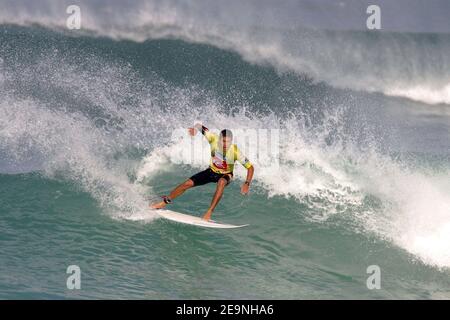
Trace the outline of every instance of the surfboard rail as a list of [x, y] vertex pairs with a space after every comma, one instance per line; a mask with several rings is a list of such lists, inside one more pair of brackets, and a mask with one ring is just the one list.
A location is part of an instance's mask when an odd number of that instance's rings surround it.
[[213, 220], [206, 221], [200, 217], [197, 217], [185, 214], [170, 210], [164, 209], [155, 210], [160, 217], [176, 222], [186, 224], [210, 228], [215, 228], [226, 229], [239, 228], [243, 227], [248, 226], [248, 224], [242, 225], [236, 225], [219, 223]]

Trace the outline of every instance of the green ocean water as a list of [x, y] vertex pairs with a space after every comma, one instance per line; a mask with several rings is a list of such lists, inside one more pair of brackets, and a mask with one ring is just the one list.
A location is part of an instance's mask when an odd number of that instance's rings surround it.
[[[237, 185], [231, 186], [214, 219], [234, 223], [250, 223], [249, 227], [239, 230], [212, 230], [158, 220], [150, 223], [112, 219], [100, 209], [94, 199], [71, 184], [44, 179], [35, 174], [19, 175], [2, 175], [1, 228], [2, 255], [1, 280], [1, 298], [42, 299], [80, 298], [85, 299], [117, 298], [122, 299], [387, 299], [415, 299], [448, 298], [449, 277], [447, 273], [414, 261], [410, 254], [372, 235], [356, 234], [333, 224], [322, 225], [305, 221], [298, 206], [278, 198], [267, 201], [263, 193], [256, 191], [249, 199], [239, 203]], [[206, 187], [184, 195], [174, 209], [193, 214], [198, 213], [198, 208], [206, 206], [213, 188]], [[382, 290], [368, 290], [366, 286], [367, 266], [382, 261]], [[81, 268], [81, 289], [72, 291], [66, 288], [67, 267], [74, 264]], [[181, 172], [171, 178], [182, 178]]]
[[[139, 41], [86, 34], [74, 35], [40, 26], [18, 26], [0, 25], [0, 212], [0, 299], [430, 299], [450, 299], [449, 194], [450, 152], [448, 105], [438, 105], [351, 88], [339, 88], [294, 70], [281, 71], [271, 64], [249, 61], [235, 49], [224, 49], [213, 43], [187, 41], [173, 36]], [[250, 225], [236, 230], [205, 229], [156, 219], [146, 206], [209, 163], [190, 163], [195, 154], [183, 154], [194, 142], [188, 137], [172, 136], [173, 132], [191, 126], [198, 118], [213, 129], [280, 129], [279, 166], [269, 166], [252, 158], [257, 172], [248, 198], [238, 193], [245, 173], [241, 166], [212, 217], [219, 222]], [[173, 210], [199, 216], [207, 209], [215, 188], [212, 184], [190, 190], [171, 205]], [[449, 42], [447, 35], [413, 35], [409, 38], [390, 34], [378, 40], [414, 47], [426, 43], [439, 57]], [[67, 267], [74, 264], [81, 268], [81, 290], [67, 290]], [[381, 267], [381, 289], [369, 290], [367, 267], [374, 265]], [[362, 47], [368, 46], [364, 32], [341, 35], [343, 39], [356, 39]], [[419, 52], [408, 61], [413, 65], [426, 58]]]

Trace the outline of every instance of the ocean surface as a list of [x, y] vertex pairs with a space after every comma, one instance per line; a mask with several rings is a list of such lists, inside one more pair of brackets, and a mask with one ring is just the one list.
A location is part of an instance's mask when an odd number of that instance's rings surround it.
[[[214, 28], [211, 20], [181, 26], [175, 16], [154, 15], [133, 20], [138, 26], [115, 20], [117, 27], [89, 19], [87, 31], [68, 30], [47, 11], [32, 22], [24, 15], [0, 14], [0, 299], [423, 299], [450, 299], [450, 34], [440, 33], [413, 33], [321, 30], [229, 25]], [[192, 139], [184, 130], [200, 120], [214, 132], [227, 127], [235, 130], [236, 141], [243, 150], [256, 146], [248, 156], [255, 165], [255, 177], [248, 197], [239, 194], [246, 170], [237, 164], [235, 177], [213, 215], [215, 221], [250, 226], [233, 230], [205, 229], [159, 219], [147, 206], [193, 174], [208, 167], [208, 145], [199, 134]], [[172, 210], [199, 216], [208, 208], [215, 186], [211, 184], [189, 190], [171, 205]], [[69, 265], [78, 265], [81, 271], [81, 290], [69, 290], [66, 285]], [[367, 289], [368, 266], [380, 267], [380, 289]], [[262, 137], [268, 132], [276, 138], [270, 150]]]

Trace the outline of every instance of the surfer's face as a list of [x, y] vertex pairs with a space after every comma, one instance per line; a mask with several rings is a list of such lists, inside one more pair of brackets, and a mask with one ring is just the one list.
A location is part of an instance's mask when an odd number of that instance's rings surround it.
[[232, 138], [228, 137], [225, 137], [221, 136], [221, 142], [222, 148], [224, 151], [228, 150], [228, 149], [232, 142]]

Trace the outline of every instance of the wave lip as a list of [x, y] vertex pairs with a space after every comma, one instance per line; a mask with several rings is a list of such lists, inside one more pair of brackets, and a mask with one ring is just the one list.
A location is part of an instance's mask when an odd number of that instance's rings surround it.
[[400, 88], [387, 90], [385, 93], [388, 95], [408, 98], [412, 100], [424, 102], [430, 104], [446, 104], [450, 105], [450, 83], [439, 89], [423, 86], [419, 86], [407, 88]]
[[[83, 13], [83, 30], [68, 34], [91, 34], [118, 39], [126, 39], [140, 42], [150, 39], [175, 38], [197, 43], [203, 43], [239, 53], [246, 60], [253, 63], [270, 64], [281, 72], [296, 72], [327, 83], [334, 87], [371, 92], [378, 92], [388, 95], [402, 97], [428, 104], [450, 104], [450, 36], [446, 34], [418, 34], [360, 31], [335, 31], [309, 30], [301, 26], [291, 29], [282, 24], [271, 23], [266, 25], [250, 13], [259, 8], [261, 4], [240, 5], [236, 3], [224, 6], [217, 4], [187, 4], [181, 5], [175, 1], [137, 1], [132, 4], [110, 3], [103, 9], [89, 2], [82, 3]], [[0, 13], [0, 22], [4, 24], [32, 25], [37, 24], [46, 27], [66, 30], [64, 17], [65, 3], [58, 1], [49, 1], [39, 5], [26, 5], [21, 2], [9, 2]], [[215, 20], [204, 12], [216, 13]], [[239, 15], [225, 14], [239, 11]]]

